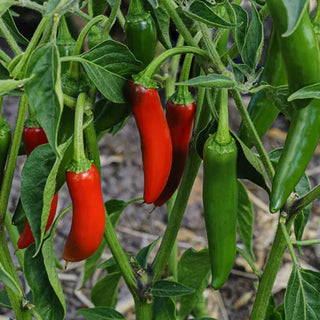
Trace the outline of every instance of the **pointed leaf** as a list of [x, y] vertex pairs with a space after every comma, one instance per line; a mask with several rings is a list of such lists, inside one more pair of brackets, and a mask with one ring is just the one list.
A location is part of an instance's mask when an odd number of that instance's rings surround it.
[[23, 294], [19, 286], [15, 281], [15, 280], [5, 269], [1, 262], [0, 263], [0, 280], [18, 296], [23, 298]]
[[33, 53], [29, 61], [27, 68], [27, 76], [32, 78], [25, 86], [25, 91], [27, 95], [29, 106], [39, 123], [46, 133], [47, 137], [52, 148], [56, 151], [57, 149], [57, 136], [60, 119], [63, 108], [63, 96], [60, 75], [60, 70], [59, 53], [56, 46], [49, 43], [38, 47]]
[[7, 94], [7, 93], [17, 88], [21, 87], [27, 83], [32, 79], [30, 78], [25, 78], [27, 79], [18, 80], [8, 79], [4, 80], [0, 80], [0, 96], [8, 95]]
[[115, 310], [107, 307], [94, 307], [96, 308], [85, 309], [81, 309], [76, 312], [81, 315], [82, 315], [88, 320], [112, 320], [116, 319], [121, 320], [125, 320], [124, 316]]
[[14, 4], [14, 0], [1, 0], [0, 3], [0, 17]]
[[147, 261], [149, 256], [151, 252], [158, 242], [160, 238], [161, 237], [159, 237], [150, 244], [147, 246], [143, 248], [137, 253], [136, 258], [136, 259], [142, 268], [146, 269], [147, 265]]
[[318, 320], [320, 313], [320, 306], [319, 302], [320, 298], [320, 273], [309, 270], [302, 269], [294, 265], [288, 284], [285, 296], [285, 306], [284, 304], [286, 319], [305, 320]]
[[104, 306], [108, 307], [115, 308], [118, 301], [118, 290], [120, 280], [122, 276], [120, 272], [114, 272], [100, 279], [94, 286], [91, 291], [91, 299], [95, 306]]
[[290, 101], [296, 100], [299, 99], [309, 99], [307, 98], [316, 99], [320, 99], [320, 83], [316, 83], [302, 88], [296, 91], [289, 96], [287, 100]]
[[[13, 37], [20, 45], [27, 46], [29, 42], [20, 32], [17, 27], [13, 18], [10, 12], [10, 10], [7, 10], [2, 16], [3, 21]], [[2, 36], [1, 31], [0, 29], [0, 36]]]
[[226, 76], [218, 74], [208, 74], [210, 75], [199, 76], [188, 80], [183, 82], [179, 82], [175, 84], [178, 85], [185, 85], [197, 87], [202, 87], [223, 88], [233, 88], [234, 86], [233, 80]]
[[0, 293], [0, 306], [10, 309], [12, 309], [12, 305], [10, 299], [6, 290], [1, 290]]
[[195, 20], [206, 24], [207, 26], [212, 27], [229, 28], [233, 28], [237, 25], [228, 22], [215, 13], [212, 6], [211, 6], [207, 3], [202, 1], [196, 0], [190, 5], [189, 10], [190, 11], [185, 11], [186, 15], [187, 15]]
[[252, 248], [253, 231], [254, 215], [253, 206], [250, 200], [246, 189], [242, 182], [238, 181], [238, 204], [237, 221], [237, 225], [240, 238], [250, 256], [254, 259], [253, 246]]
[[240, 5], [234, 4], [233, 3], [233, 8], [235, 12], [236, 16], [237, 25], [234, 33], [235, 35], [235, 39], [239, 52], [241, 52], [244, 45], [246, 33], [247, 31], [248, 23], [249, 17], [248, 19], [248, 14]]
[[177, 282], [165, 280], [159, 280], [154, 283], [154, 284], [150, 291], [153, 296], [162, 297], [182, 296], [183, 295], [193, 293], [195, 290], [193, 288], [189, 288]]
[[175, 302], [172, 298], [168, 297], [155, 297], [153, 304], [153, 320], [175, 320], [177, 319], [176, 314], [176, 307]]
[[195, 290], [193, 293], [180, 297], [180, 303], [179, 318], [183, 319], [189, 315], [193, 308], [201, 298], [203, 292], [208, 285], [211, 272], [208, 251], [208, 249], [204, 249], [200, 251], [197, 251], [191, 248], [183, 253], [178, 264], [178, 281], [182, 284], [186, 286]]
[[155, 21], [157, 28], [158, 33], [158, 37], [163, 46], [167, 49], [173, 48], [172, 47], [170, 37], [169, 29], [170, 27], [170, 16], [167, 12], [165, 8], [162, 6], [158, 6], [157, 8], [153, 10], [153, 12], [155, 16]]

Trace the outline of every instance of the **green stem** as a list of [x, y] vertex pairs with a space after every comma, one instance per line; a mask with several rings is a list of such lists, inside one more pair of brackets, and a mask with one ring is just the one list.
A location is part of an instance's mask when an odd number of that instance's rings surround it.
[[24, 0], [20, 0], [18, 1], [14, 1], [13, 5], [16, 6], [26, 7], [33, 10], [40, 12], [42, 14], [43, 14], [47, 11], [46, 10], [44, 6], [39, 4], [34, 1]]
[[[207, 102], [205, 97], [206, 93], [206, 88], [202, 87], [200, 87], [199, 89], [198, 87], [197, 100], [197, 106], [202, 106]], [[195, 117], [194, 126], [196, 129], [198, 126], [198, 122], [199, 124], [201, 114], [198, 112], [197, 112]], [[201, 73], [202, 74], [203, 74], [202, 70]]]
[[11, 62], [11, 58], [1, 49], [0, 50], [0, 59], [1, 59], [7, 64], [9, 64]]
[[4, 38], [5, 38], [11, 48], [15, 54], [16, 55], [18, 55], [22, 53], [22, 51], [20, 47], [18, 45], [14, 38], [11, 34], [6, 25], [1, 17], [0, 18], [0, 29]]
[[[178, 233], [192, 187], [200, 166], [201, 160], [196, 151], [195, 142], [193, 142], [190, 147], [190, 151], [182, 179], [172, 211], [160, 247], [152, 264], [152, 268], [154, 273], [153, 282], [157, 281], [162, 275], [168, 261]], [[198, 104], [197, 112], [200, 113], [199, 119], [195, 131], [196, 133], [202, 130], [208, 121], [209, 113], [208, 108], [203, 108], [203, 105]]]
[[253, 261], [249, 255], [242, 249], [238, 247], [236, 249], [239, 254], [246, 260], [253, 272], [258, 278], [261, 278], [262, 272], [256, 268]]
[[[267, 308], [276, 276], [280, 267], [283, 255], [285, 251], [286, 245], [286, 241], [283, 233], [281, 229], [281, 225], [280, 221], [279, 221], [275, 237], [268, 260], [265, 267], [261, 280], [259, 284], [258, 290], [251, 314], [250, 316], [250, 320], [260, 320], [264, 318]], [[292, 223], [287, 223], [286, 227], [288, 231]]]
[[172, 48], [166, 51], [161, 54], [156, 58], [142, 71], [135, 77], [133, 78], [137, 81], [136, 82], [146, 87], [150, 84], [150, 79], [152, 79], [157, 71], [164, 62], [171, 57], [178, 54], [191, 53], [199, 55], [204, 57], [210, 59], [210, 57], [206, 51], [195, 47], [185, 46], [180, 46], [182, 47], [178, 47]]
[[303, 246], [308, 246], [313, 245], [320, 244], [320, 239], [309, 239], [311, 240], [297, 241], [291, 240], [293, 241], [291, 241], [294, 246], [302, 247]]
[[50, 40], [53, 45], [56, 43], [58, 27], [60, 19], [60, 16], [58, 14], [54, 14], [53, 17], [53, 23], [51, 31], [51, 35]]
[[[83, 45], [85, 38], [87, 34], [93, 26], [105, 18], [102, 14], [91, 19], [85, 26], [81, 31], [78, 37], [74, 47], [73, 56], [75, 56], [80, 55]], [[73, 79], [78, 80], [79, 78], [79, 63], [76, 61], [71, 61], [68, 73], [69, 77]]]
[[26, 50], [22, 56], [22, 57], [18, 63], [11, 72], [14, 78], [23, 78], [24, 74], [24, 69], [29, 58], [35, 49], [38, 42], [46, 26], [50, 19], [50, 16], [44, 16], [40, 22], [35, 32], [34, 33], [32, 38], [28, 45]]
[[83, 115], [85, 106], [87, 99], [87, 95], [83, 92], [79, 94], [77, 101], [75, 112], [74, 133], [74, 147], [73, 160], [78, 164], [85, 160], [86, 160], [85, 152], [84, 151], [83, 130]]
[[137, 293], [137, 285], [136, 281], [135, 276], [125, 254], [118, 240], [110, 219], [109, 215], [106, 213], [106, 224], [105, 229], [104, 236], [112, 254], [117, 263], [120, 270], [129, 290], [134, 298], [135, 301], [139, 301], [139, 297]]
[[123, 30], [124, 28], [125, 22], [125, 18], [121, 10], [119, 9], [117, 12], [117, 18], [119, 23], [122, 28]]
[[220, 106], [219, 119], [217, 132], [215, 138], [216, 142], [221, 145], [225, 145], [230, 143], [231, 139], [231, 136], [229, 130], [228, 109], [228, 90], [226, 89], [221, 89], [219, 95], [220, 93]]
[[318, 185], [306, 194], [303, 196], [294, 201], [294, 202], [290, 208], [290, 213], [289, 211], [290, 215], [292, 210], [295, 213], [300, 211], [314, 201], [319, 197], [320, 197], [320, 185]]
[[141, 301], [140, 299], [135, 299], [135, 306], [136, 320], [152, 320], [152, 304], [145, 300]]
[[66, 94], [63, 94], [63, 101], [64, 105], [65, 105], [71, 108], [75, 108], [76, 104], [76, 99], [75, 99], [72, 97]]
[[210, 31], [207, 26], [203, 23], [199, 23], [200, 29], [202, 33], [203, 38], [205, 42], [205, 44], [210, 54], [211, 58], [211, 59], [215, 64], [216, 69], [218, 73], [222, 73], [225, 71], [225, 67], [220, 58], [219, 54], [214, 45], [214, 43], [211, 36]]
[[232, 88], [231, 93], [238, 109], [240, 114], [252, 137], [254, 142], [254, 144], [259, 154], [264, 165], [270, 181], [272, 181], [274, 176], [274, 169], [268, 156], [265, 149], [264, 148], [260, 138], [250, 117], [246, 108], [243, 104], [241, 97], [238, 91]]
[[120, 9], [121, 0], [115, 0], [114, 4], [111, 10], [110, 15], [104, 26], [104, 29], [103, 40], [107, 40], [108, 39], [111, 28], [115, 21], [117, 16], [117, 14]]
[[283, 235], [286, 241], [287, 246], [291, 256], [294, 264], [297, 266], [299, 266], [299, 263], [296, 255], [291, 241], [289, 236], [288, 231], [285, 224], [286, 220], [286, 218], [282, 216], [280, 218], [280, 224]]
[[89, 15], [88, 15], [82, 11], [80, 10], [76, 10], [78, 11], [73, 12], [81, 18], [87, 21], [89, 21], [93, 18]]

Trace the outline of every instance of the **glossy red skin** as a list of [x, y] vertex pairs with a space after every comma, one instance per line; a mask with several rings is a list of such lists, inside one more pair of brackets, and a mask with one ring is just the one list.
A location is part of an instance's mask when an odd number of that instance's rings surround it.
[[147, 89], [131, 80], [128, 86], [128, 93], [129, 99], [138, 128], [140, 135], [143, 158], [144, 182], [144, 202], [148, 204], [153, 203], [159, 197], [167, 182], [170, 172], [172, 160], [172, 145], [169, 128], [166, 119], [157, 90], [153, 89]]
[[[35, 242], [35, 240], [33, 236], [32, 231], [30, 227], [29, 222], [27, 221], [22, 232], [17, 244], [18, 249], [22, 249], [26, 248], [30, 245]], [[51, 205], [51, 206], [47, 222], [45, 229], [45, 232], [49, 229], [54, 219], [57, 207], [58, 199], [58, 193], [56, 193], [52, 200]]]
[[39, 127], [24, 127], [22, 137], [23, 142], [27, 156], [37, 147], [40, 145], [48, 143], [48, 140], [46, 135], [43, 129]]
[[[22, 137], [23, 142], [27, 156], [29, 156], [34, 149], [40, 145], [48, 143], [48, 140], [44, 130], [39, 127], [24, 127]], [[27, 221], [22, 232], [20, 237], [17, 243], [18, 249], [22, 249], [26, 248], [30, 245], [35, 242], [29, 222]], [[51, 206], [47, 222], [45, 229], [45, 233], [49, 229], [54, 219], [56, 213], [58, 198], [58, 193], [56, 193], [52, 199]]]
[[189, 144], [191, 136], [196, 107], [196, 103], [190, 103], [186, 106], [182, 104], [174, 104], [172, 100], [168, 100], [166, 107], [166, 116], [171, 136], [173, 150], [172, 153], [172, 165], [168, 181], [162, 193], [154, 203], [155, 206], [160, 206], [167, 202], [178, 187], [184, 170], [188, 154]]
[[105, 227], [105, 211], [102, 193], [101, 189], [99, 173], [95, 165], [91, 163], [91, 168], [87, 171], [76, 174], [75, 172], [66, 172], [66, 179], [72, 202], [73, 208], [73, 215], [71, 229], [64, 248], [63, 257], [66, 261], [74, 262], [84, 260], [93, 254], [98, 248], [102, 240]]

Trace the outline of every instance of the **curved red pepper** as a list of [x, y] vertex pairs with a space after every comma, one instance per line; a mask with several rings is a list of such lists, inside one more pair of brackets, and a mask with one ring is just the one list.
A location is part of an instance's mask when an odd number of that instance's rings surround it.
[[173, 152], [172, 153], [172, 165], [168, 181], [162, 193], [154, 203], [155, 206], [160, 206], [168, 201], [178, 187], [184, 170], [188, 154], [189, 143], [190, 141], [194, 119], [196, 103], [188, 103], [187, 105], [179, 104], [175, 104], [172, 100], [168, 100], [166, 108], [166, 116], [171, 136]]
[[147, 89], [131, 80], [128, 86], [128, 94], [131, 105], [139, 131], [140, 135], [143, 158], [144, 180], [144, 201], [149, 204], [154, 202], [159, 196], [166, 184], [170, 173], [172, 158], [172, 145], [170, 133], [165, 115], [163, 110], [158, 92], [154, 89]]
[[77, 173], [70, 171], [66, 172], [66, 179], [72, 202], [73, 208], [72, 226], [63, 251], [63, 258], [67, 261], [71, 261], [72, 262], [84, 260], [93, 254], [99, 246], [103, 237], [105, 226], [105, 211], [102, 193], [101, 189], [99, 173], [95, 165], [91, 163], [91, 168], [84, 172]]
[[[27, 156], [37, 147], [40, 145], [48, 143], [48, 140], [44, 130], [39, 127], [24, 127], [22, 136], [22, 140], [24, 145]], [[17, 244], [18, 249], [22, 249], [26, 248], [30, 245], [35, 242], [34, 236], [33, 236], [31, 228], [28, 221], [27, 221], [22, 232]], [[45, 233], [49, 229], [54, 219], [57, 207], [58, 197], [58, 193], [56, 193], [52, 199], [51, 206], [47, 222], [45, 229]]]
[[[26, 222], [26, 223], [19, 239], [17, 243], [17, 245], [18, 249], [22, 249], [26, 248], [30, 245], [35, 242], [35, 240], [33, 236], [32, 231], [28, 222]], [[51, 206], [47, 222], [45, 229], [45, 232], [49, 229], [54, 219], [57, 207], [58, 199], [58, 193], [56, 193], [53, 198], [51, 204]]]

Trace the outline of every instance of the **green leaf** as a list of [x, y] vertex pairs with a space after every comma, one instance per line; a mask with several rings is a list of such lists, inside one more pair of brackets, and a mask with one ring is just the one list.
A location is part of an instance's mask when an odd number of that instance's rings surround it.
[[0, 17], [14, 4], [14, 0], [1, 0], [0, 3]]
[[181, 296], [187, 294], [193, 293], [195, 291], [193, 288], [189, 288], [177, 282], [165, 280], [159, 280], [154, 283], [154, 284], [150, 291], [150, 292], [153, 296], [160, 297], [164, 297]]
[[175, 320], [177, 319], [176, 314], [176, 307], [175, 302], [172, 298], [168, 297], [155, 297], [153, 304], [153, 320]]
[[0, 280], [18, 296], [21, 298], [23, 297], [23, 293], [20, 288], [19, 286], [12, 277], [5, 269], [2, 263], [0, 261]]
[[118, 292], [119, 282], [122, 276], [120, 272], [114, 272], [102, 278], [96, 283], [92, 289], [91, 294], [91, 300], [95, 306], [104, 306], [108, 307], [115, 308], [118, 301]]
[[308, 6], [308, 1], [306, 0], [282, 0], [284, 6], [287, 12], [286, 11], [287, 23], [287, 29], [285, 33], [281, 36], [287, 37], [291, 35], [295, 30], [301, 18], [304, 11], [305, 10], [307, 10]]
[[133, 54], [125, 44], [111, 40], [107, 40], [96, 46], [92, 49], [90, 51], [86, 52], [81, 55], [82, 58], [95, 64], [110, 72], [123, 77], [128, 78], [133, 74], [139, 73], [143, 69], [143, 65], [140, 61], [136, 60]]
[[9, 72], [5, 66], [3, 66], [0, 62], [0, 80], [2, 80], [9, 79], [10, 77]]
[[230, 23], [223, 19], [214, 11], [214, 7], [209, 5], [208, 3], [202, 1], [196, 0], [190, 5], [189, 10], [190, 11], [185, 11], [185, 14], [197, 21], [204, 23], [208, 26], [211, 27], [227, 28], [230, 29], [235, 27], [236, 25], [232, 23]]
[[82, 315], [88, 320], [111, 320], [116, 319], [121, 320], [125, 320], [124, 316], [115, 310], [107, 307], [94, 307], [96, 308], [85, 309], [81, 309], [76, 312], [81, 315]]
[[235, 41], [237, 45], [239, 52], [241, 52], [245, 42], [245, 38], [247, 30], [249, 17], [248, 19], [248, 13], [241, 6], [236, 4], [232, 4], [233, 8], [235, 12], [236, 16], [237, 25], [234, 32], [235, 37]]
[[194, 307], [201, 298], [203, 292], [208, 285], [211, 273], [208, 251], [208, 249], [204, 249], [200, 251], [197, 251], [191, 248], [183, 253], [178, 264], [178, 282], [190, 288], [194, 288], [194, 292], [190, 294], [182, 296], [180, 299], [180, 303], [179, 318], [183, 319], [188, 316]]
[[154, 8], [158, 8], [159, 7], [158, 2], [157, 0], [147, 0], [150, 5]]
[[57, 136], [60, 119], [63, 108], [63, 96], [60, 75], [60, 70], [59, 53], [56, 46], [49, 43], [38, 47], [32, 54], [27, 67], [27, 76], [29, 77], [33, 75], [32, 79], [25, 84], [25, 91], [27, 95], [30, 109], [35, 116], [46, 133], [47, 137], [52, 148], [57, 152]]
[[[62, 304], [60, 299], [57, 295], [51, 284], [47, 271], [46, 266], [52, 262], [45, 262], [42, 253], [37, 255], [34, 259], [32, 256], [35, 248], [33, 244], [27, 248], [25, 254], [24, 269], [24, 273], [28, 283], [32, 291], [33, 295], [33, 301], [34, 307], [38, 314], [41, 316], [42, 320], [63, 320], [65, 315], [65, 307], [64, 303]], [[50, 270], [50, 276], [52, 281], [52, 275]], [[55, 283], [55, 288], [57, 285]], [[49, 250], [53, 250], [52, 248]]]
[[316, 99], [320, 99], [320, 83], [316, 83], [308, 86], [306, 86], [296, 91], [289, 96], [287, 100], [290, 101], [296, 100], [299, 99], [309, 99], [307, 98]]
[[[112, 268], [117, 265], [117, 263], [115, 259], [113, 258], [115, 257], [111, 257], [111, 258], [104, 262], [99, 265], [98, 268], [104, 268], [108, 269]], [[125, 254], [125, 255], [128, 261], [130, 260], [131, 255], [128, 253]]]
[[318, 320], [320, 313], [320, 273], [309, 270], [302, 269], [295, 265], [294, 264], [289, 280], [285, 296], [284, 304], [286, 319], [305, 320]]
[[137, 253], [136, 258], [136, 259], [142, 268], [146, 269], [147, 265], [147, 261], [149, 256], [151, 252], [158, 242], [160, 238], [161, 237], [159, 237], [150, 244], [147, 246], [143, 248]]
[[[10, 12], [10, 10], [7, 10], [2, 16], [3, 21], [13, 37], [20, 45], [27, 46], [29, 42], [19, 31], [16, 26], [15, 22]], [[3, 36], [1, 32], [1, 29], [0, 32], [0, 36]]]
[[157, 29], [157, 32], [159, 40], [166, 49], [168, 49], [172, 48], [169, 30], [170, 26], [170, 16], [167, 12], [165, 8], [163, 6], [159, 6], [155, 9], [153, 9], [153, 12], [155, 17], [155, 21]]
[[18, 80], [8, 79], [4, 80], [0, 80], [0, 95], [3, 96], [7, 95], [7, 93], [28, 83], [31, 79], [32, 78], [25, 78], [27, 79]]
[[0, 306], [10, 309], [12, 309], [12, 305], [10, 299], [6, 290], [1, 290], [0, 293]]
[[247, 30], [243, 46], [241, 50], [241, 55], [244, 62], [246, 64], [252, 69], [255, 69], [260, 58], [262, 50], [263, 42], [263, 26], [258, 12], [256, 8], [253, 4], [252, 6], [252, 19], [250, 24]]
[[223, 88], [233, 88], [234, 86], [234, 82], [228, 77], [223, 75], [217, 74], [209, 74], [207, 75], [199, 76], [188, 80], [183, 82], [179, 82], [175, 84], [178, 85], [185, 85], [197, 87], [202, 87]]
[[245, 247], [247, 251], [253, 259], [255, 259], [253, 251], [252, 243], [253, 235], [253, 231], [254, 215], [253, 206], [250, 200], [246, 189], [242, 182], [238, 180], [238, 203], [237, 222], [238, 230], [241, 240]]

